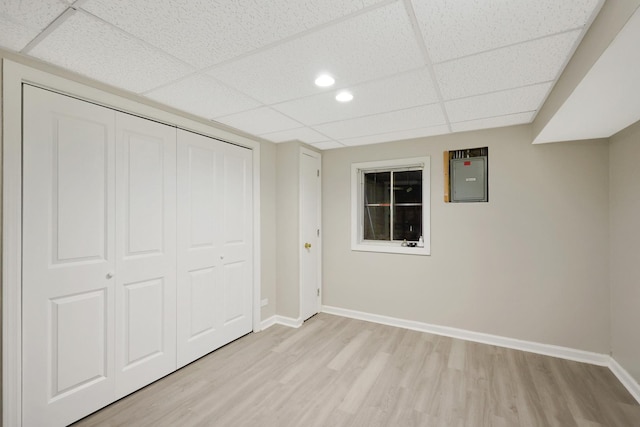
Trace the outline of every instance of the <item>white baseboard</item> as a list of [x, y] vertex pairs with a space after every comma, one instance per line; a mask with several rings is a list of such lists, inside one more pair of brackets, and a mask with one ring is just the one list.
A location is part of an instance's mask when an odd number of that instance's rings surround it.
[[607, 355], [564, 347], [527, 341], [471, 331], [449, 327], [430, 324], [357, 311], [324, 305], [321, 312], [392, 326], [400, 327], [413, 330], [470, 341], [530, 352], [559, 358], [602, 366], [610, 366], [611, 357]]
[[299, 328], [303, 323], [301, 318], [296, 319], [284, 316], [275, 315], [266, 319], [261, 322], [261, 330], [264, 330], [276, 324], [280, 324], [281, 325], [295, 328]]
[[640, 385], [612, 356], [610, 359], [609, 368], [612, 372], [620, 381], [635, 399], [640, 404]]
[[276, 324], [276, 316], [274, 315], [266, 319], [262, 320], [260, 324], [261, 330], [264, 330]]

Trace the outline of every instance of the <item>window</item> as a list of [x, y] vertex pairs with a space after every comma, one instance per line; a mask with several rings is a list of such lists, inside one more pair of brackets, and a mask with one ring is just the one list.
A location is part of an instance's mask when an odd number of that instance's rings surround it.
[[[426, 255], [430, 255], [430, 233], [429, 212], [430, 208], [429, 173], [430, 157], [415, 158], [352, 164], [352, 250]], [[418, 242], [422, 236], [422, 242]]]

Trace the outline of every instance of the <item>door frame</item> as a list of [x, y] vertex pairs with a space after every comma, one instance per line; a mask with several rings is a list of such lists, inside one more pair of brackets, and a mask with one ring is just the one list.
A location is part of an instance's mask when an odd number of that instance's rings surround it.
[[[26, 83], [152, 120], [251, 149], [253, 154], [253, 307], [252, 316], [253, 332], [261, 331], [261, 289], [260, 216], [260, 143], [209, 124], [205, 120], [186, 114], [172, 113], [170, 108], [124, 91], [70, 73], [48, 65], [41, 64], [48, 72], [4, 58], [2, 62], [2, 185], [2, 424], [22, 427], [22, 357], [21, 322], [22, 208], [22, 84]], [[34, 60], [24, 62], [37, 64]]]
[[318, 249], [317, 253], [318, 263], [317, 281], [318, 285], [319, 293], [316, 300], [317, 306], [317, 312], [320, 312], [322, 296], [322, 202], [322, 158], [321, 153], [312, 150], [301, 146], [298, 156], [299, 170], [298, 180], [299, 184], [299, 188], [298, 201], [299, 205], [298, 226], [298, 245], [299, 295], [299, 310], [298, 308], [300, 322], [304, 321], [302, 310], [303, 304], [303, 277], [301, 249], [305, 243], [303, 237], [301, 216], [303, 208], [302, 187], [301, 183], [302, 169], [302, 163], [301, 159], [303, 155], [307, 155], [318, 160], [319, 164], [320, 176], [318, 182], [318, 225], [320, 232], [317, 245]]

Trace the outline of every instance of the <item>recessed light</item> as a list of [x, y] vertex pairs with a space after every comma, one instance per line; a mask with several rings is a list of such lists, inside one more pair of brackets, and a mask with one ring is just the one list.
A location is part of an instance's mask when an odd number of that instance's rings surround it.
[[341, 91], [336, 95], [335, 99], [340, 102], [348, 102], [352, 100], [353, 99], [353, 95], [350, 92], [346, 91]]
[[322, 74], [317, 77], [315, 81], [315, 84], [320, 87], [327, 87], [331, 86], [335, 83], [335, 79], [331, 76], [327, 74]]

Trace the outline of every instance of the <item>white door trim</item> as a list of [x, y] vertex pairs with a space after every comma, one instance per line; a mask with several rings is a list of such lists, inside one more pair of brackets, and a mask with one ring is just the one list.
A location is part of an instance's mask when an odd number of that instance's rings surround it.
[[21, 375], [22, 369], [21, 314], [22, 214], [22, 197], [21, 193], [22, 179], [22, 84], [27, 83], [96, 103], [121, 111], [160, 122], [248, 148], [253, 151], [253, 219], [254, 223], [253, 246], [253, 331], [261, 330], [260, 290], [260, 143], [250, 139], [155, 107], [98, 89], [3, 58], [2, 65], [2, 121], [3, 125], [2, 170], [2, 319], [3, 336], [2, 341], [2, 401], [3, 425], [22, 426], [22, 400]]
[[[317, 275], [319, 294], [316, 301], [317, 305], [317, 312], [320, 312], [321, 308], [322, 286], [322, 215], [321, 194], [322, 186], [320, 178], [318, 185], [318, 193], [319, 197], [318, 204], [318, 225], [320, 229], [320, 234], [317, 245], [318, 253], [318, 275]], [[307, 155], [317, 159], [319, 163], [320, 171], [322, 170], [322, 158], [321, 154], [317, 152], [301, 146], [298, 159], [299, 163], [299, 191], [303, 190], [300, 180], [302, 173], [302, 164], [300, 156]], [[300, 214], [303, 209], [303, 199], [300, 193], [298, 197], [299, 201], [298, 229], [299, 242], [298, 253], [300, 253], [300, 249], [304, 244], [303, 239], [302, 222], [300, 218]], [[303, 293], [302, 289], [303, 283], [303, 273], [300, 255], [298, 263], [299, 267], [299, 317], [302, 317], [303, 297]]]

